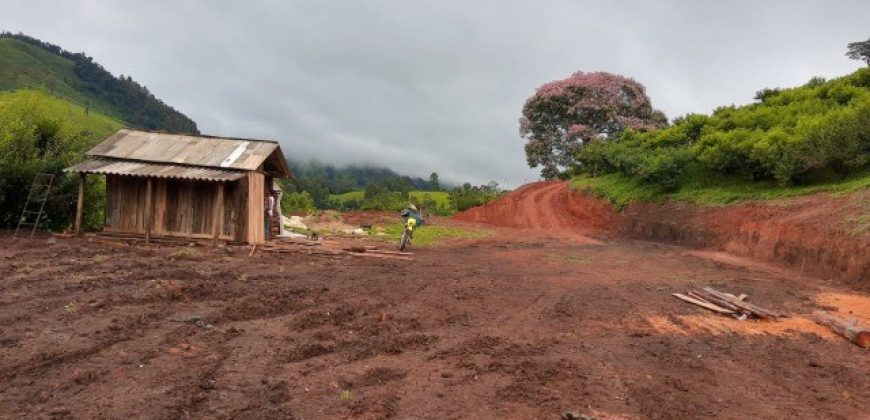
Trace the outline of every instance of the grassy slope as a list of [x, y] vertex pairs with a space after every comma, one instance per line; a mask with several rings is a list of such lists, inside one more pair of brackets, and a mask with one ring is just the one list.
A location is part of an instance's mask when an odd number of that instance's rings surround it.
[[746, 201], [779, 199], [820, 192], [843, 194], [870, 188], [870, 170], [841, 180], [822, 182], [802, 186], [782, 187], [770, 182], [753, 182], [737, 179], [718, 178], [714, 180], [691, 180], [682, 185], [680, 189], [673, 193], [661, 193], [655, 188], [620, 174], [611, 174], [594, 177], [577, 177], [572, 180], [572, 184], [575, 189], [588, 192], [607, 199], [618, 209], [632, 202], [659, 202], [667, 200], [685, 201], [701, 205], [724, 205]]
[[[449, 206], [449, 196], [447, 192], [441, 191], [411, 191], [410, 193], [411, 197], [421, 200], [425, 194], [429, 194], [432, 199], [440, 206]], [[331, 194], [330, 198], [335, 199], [341, 202], [344, 202], [352, 200], [362, 201], [364, 197], [364, 191], [353, 191], [343, 194]]]
[[97, 141], [110, 135], [122, 127], [123, 123], [111, 117], [92, 111], [87, 113], [84, 107], [41, 91], [35, 90], [19, 90], [12, 92], [0, 92], [0, 105], [11, 105], [17, 107], [26, 107], [37, 111], [42, 115], [46, 115], [53, 119], [63, 120], [66, 126], [70, 127], [80, 132], [86, 132]]
[[87, 105], [89, 109], [119, 119], [123, 119], [121, 113], [114, 107], [104, 102], [99, 98], [77, 90], [74, 85], [78, 78], [74, 71], [75, 62], [25, 42], [7, 38], [0, 38], [0, 91], [25, 90], [41, 90], [83, 106]]
[[330, 199], [333, 199], [343, 203], [349, 201], [354, 200], [361, 201], [364, 196], [364, 191], [351, 191], [346, 193], [340, 194], [330, 194]]
[[88, 102], [88, 97], [74, 89], [71, 84], [78, 78], [74, 72], [74, 62], [37, 47], [18, 40], [3, 38], [0, 41], [0, 90], [7, 90], [34, 88], [43, 90], [81, 104]]

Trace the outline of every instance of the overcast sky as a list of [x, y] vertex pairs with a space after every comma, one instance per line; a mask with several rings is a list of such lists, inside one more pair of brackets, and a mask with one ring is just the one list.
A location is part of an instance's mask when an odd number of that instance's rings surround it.
[[861, 63], [844, 58], [846, 43], [870, 38], [870, 1], [533, 1], [413, 1], [310, 0], [306, 1], [0, 0], [0, 30], [20, 31], [75, 52], [85, 52], [115, 74], [130, 75], [168, 103], [194, 119], [203, 133], [279, 140], [289, 158], [313, 158], [337, 164], [366, 163], [386, 165], [404, 174], [425, 176], [436, 170], [444, 180], [481, 183], [493, 180], [515, 186], [538, 175], [526, 165], [516, 123], [525, 100], [541, 83], [563, 78], [576, 71], [608, 71], [630, 76], [646, 85], [653, 104], [671, 118], [690, 112], [708, 113], [718, 105], [748, 103], [759, 88], [800, 85], [813, 76], [836, 77], [855, 70]]

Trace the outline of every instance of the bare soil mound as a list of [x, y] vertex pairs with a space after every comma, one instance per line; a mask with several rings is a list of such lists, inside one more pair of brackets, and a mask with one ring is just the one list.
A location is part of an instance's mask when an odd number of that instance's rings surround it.
[[470, 222], [485, 223], [497, 226], [538, 230], [576, 229], [587, 230], [612, 230], [620, 225], [620, 219], [609, 204], [602, 200], [584, 196], [572, 191], [568, 182], [562, 181], [543, 181], [529, 184], [483, 206], [467, 210], [456, 215], [454, 219]]

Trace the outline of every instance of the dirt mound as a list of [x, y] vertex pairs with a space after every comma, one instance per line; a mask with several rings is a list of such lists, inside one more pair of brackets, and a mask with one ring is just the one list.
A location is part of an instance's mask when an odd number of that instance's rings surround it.
[[610, 230], [619, 226], [619, 217], [607, 202], [591, 197], [587, 197], [572, 191], [568, 182], [562, 181], [543, 181], [529, 184], [507, 194], [500, 198], [480, 207], [473, 208], [455, 215], [454, 219], [471, 222], [485, 223], [497, 226], [539, 230], [578, 229], [585, 230]]

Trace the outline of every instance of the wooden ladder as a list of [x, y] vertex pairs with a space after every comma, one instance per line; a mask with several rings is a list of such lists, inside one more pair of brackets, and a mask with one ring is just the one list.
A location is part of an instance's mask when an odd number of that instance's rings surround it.
[[51, 174], [39, 173], [35, 177], [16, 229], [13, 236], [17, 236], [22, 227], [32, 227], [29, 237], [32, 238], [42, 217], [44, 209], [55, 175]]

